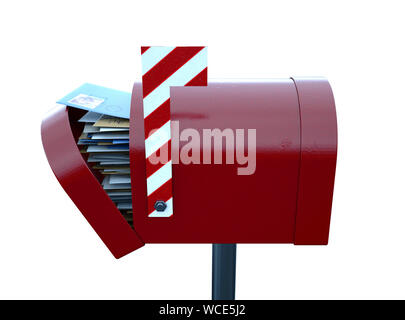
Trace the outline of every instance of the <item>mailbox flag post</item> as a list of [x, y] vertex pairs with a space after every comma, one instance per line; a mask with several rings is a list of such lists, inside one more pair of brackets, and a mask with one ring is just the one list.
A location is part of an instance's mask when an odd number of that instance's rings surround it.
[[173, 216], [172, 177], [172, 162], [170, 157], [165, 163], [154, 163], [151, 159], [157, 154], [171, 149], [171, 136], [170, 87], [177, 86], [207, 86], [207, 47], [169, 47], [153, 46], [153, 47], [141, 47], [142, 67], [143, 72], [142, 79], [143, 104], [145, 139], [146, 173], [147, 179], [148, 217], [168, 218]]

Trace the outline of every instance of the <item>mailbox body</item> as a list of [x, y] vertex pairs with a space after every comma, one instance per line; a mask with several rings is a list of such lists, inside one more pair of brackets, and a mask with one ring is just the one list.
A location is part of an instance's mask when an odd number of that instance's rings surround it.
[[[143, 240], [150, 243], [182, 242], [209, 243], [282, 243], [327, 244], [336, 158], [337, 133], [335, 109], [331, 90], [327, 81], [322, 79], [287, 79], [265, 81], [209, 82], [208, 87], [171, 87], [171, 122], [178, 121], [180, 132], [189, 128], [196, 129], [202, 138], [204, 129], [244, 129], [245, 134], [250, 129], [256, 129], [256, 171], [251, 175], [237, 175], [238, 162], [232, 165], [225, 163], [226, 152], [225, 139], [223, 145], [223, 164], [173, 164], [173, 200], [174, 216], [167, 218], [149, 218], [147, 214], [146, 187], [141, 85], [134, 85], [131, 113], [131, 138], [130, 153], [133, 190], [134, 222], [137, 231]], [[179, 146], [172, 145], [172, 152], [177, 153], [191, 141], [180, 141]], [[204, 147], [201, 140], [196, 142], [201, 150], [201, 159]]]
[[[139, 247], [144, 243], [272, 243], [327, 244], [335, 173], [337, 146], [337, 127], [333, 94], [326, 79], [310, 78], [279, 80], [209, 82], [208, 87], [172, 87], [170, 95], [171, 122], [178, 122], [180, 133], [185, 129], [195, 129], [202, 138], [204, 129], [243, 129], [247, 136], [248, 129], [256, 129], [256, 169], [252, 175], [238, 175], [236, 169], [245, 166], [236, 162], [232, 164], [186, 164], [180, 162], [173, 165], [173, 216], [166, 218], [150, 218], [147, 213], [145, 145], [141, 84], [134, 84], [132, 97], [130, 123], [130, 163], [135, 231], [129, 230], [113, 203], [103, 191], [74, 144], [78, 124], [67, 115], [76, 111], [61, 109], [43, 122], [42, 133], [44, 146], [48, 159], [57, 178], [90, 223], [117, 258]], [[89, 180], [91, 174], [93, 193], [85, 199], [72, 189], [72, 180]], [[181, 141], [178, 145], [172, 145], [172, 153], [178, 153], [189, 141]], [[57, 160], [63, 155], [74, 153], [75, 162]], [[54, 139], [49, 138], [50, 134], [57, 135], [64, 141], [65, 149]], [[105, 206], [97, 205], [98, 215], [89, 208], [102, 199]], [[195, 148], [200, 148], [202, 160], [204, 142], [195, 140]], [[226, 159], [226, 144], [224, 139], [222, 157]], [[113, 221], [114, 230], [110, 232], [106, 226]], [[247, 150], [247, 138], [243, 147]]]

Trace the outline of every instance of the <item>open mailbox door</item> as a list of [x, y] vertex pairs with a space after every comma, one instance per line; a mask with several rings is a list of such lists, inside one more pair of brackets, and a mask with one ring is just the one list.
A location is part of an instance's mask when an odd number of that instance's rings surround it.
[[63, 188], [92, 227], [115, 257], [119, 258], [144, 245], [143, 241], [130, 226], [101, 186], [101, 175], [89, 167], [86, 160], [80, 152], [76, 143], [83, 129], [83, 124], [77, 121], [80, 117], [84, 115], [85, 111], [61, 105], [59, 105], [43, 120], [41, 128], [43, 146], [49, 163], [56, 177]]

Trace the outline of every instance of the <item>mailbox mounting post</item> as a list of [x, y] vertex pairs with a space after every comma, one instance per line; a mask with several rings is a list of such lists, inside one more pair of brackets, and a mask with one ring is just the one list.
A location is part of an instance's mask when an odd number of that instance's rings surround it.
[[236, 266], [236, 244], [213, 244], [212, 269], [212, 300], [235, 300], [235, 288]]

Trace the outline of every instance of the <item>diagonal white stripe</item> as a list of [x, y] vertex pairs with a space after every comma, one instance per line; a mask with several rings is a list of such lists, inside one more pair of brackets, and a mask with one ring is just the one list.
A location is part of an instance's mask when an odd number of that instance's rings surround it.
[[186, 84], [207, 67], [207, 48], [204, 48], [198, 53], [178, 70], [171, 76], [167, 79], [159, 86], [154, 90], [143, 100], [144, 114], [144, 119], [170, 97], [170, 86], [183, 86]]
[[167, 201], [166, 202], [167, 208], [162, 212], [160, 212], [156, 211], [156, 210], [149, 214], [149, 217], [169, 217], [173, 215], [173, 207], [172, 198], [171, 198]]
[[147, 51], [143, 53], [141, 57], [142, 63], [142, 70], [143, 74], [141, 75], [144, 75], [151, 69], [167, 55], [177, 47], [152, 46], [154, 47], [150, 47]]
[[147, 158], [161, 147], [170, 140], [171, 135], [170, 120], [163, 125], [163, 126], [158, 129], [151, 135], [145, 140], [145, 150], [146, 158]]
[[148, 179], [147, 177], [147, 193], [148, 197], [151, 194], [160, 187], [172, 177], [172, 170], [171, 161], [169, 161], [163, 166], [158, 170], [152, 174]]

